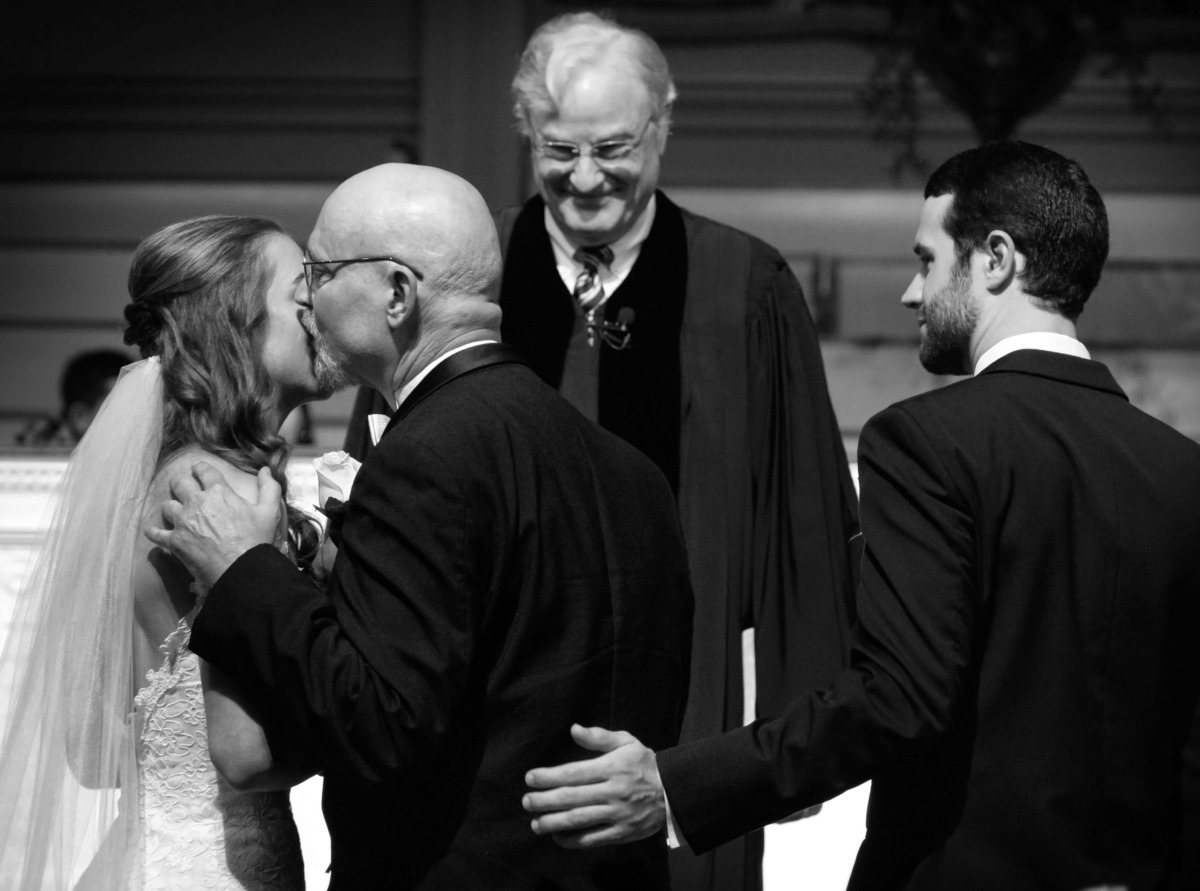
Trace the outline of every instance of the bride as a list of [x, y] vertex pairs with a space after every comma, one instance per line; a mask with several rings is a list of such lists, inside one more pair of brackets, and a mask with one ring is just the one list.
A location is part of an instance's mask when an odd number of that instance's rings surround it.
[[[141, 242], [131, 265], [125, 343], [139, 347], [143, 359], [127, 367], [67, 466], [46, 543], [23, 588], [0, 668], [4, 737], [0, 757], [0, 887], [8, 889], [302, 889], [303, 869], [287, 789], [313, 773], [306, 765], [274, 763], [255, 714], [262, 706], [188, 650], [191, 620], [204, 601], [181, 564], [149, 543], [142, 529], [156, 522], [172, 481], [200, 458], [220, 468], [229, 485], [245, 497], [257, 497], [256, 471], [265, 467], [286, 490], [287, 444], [277, 431], [289, 413], [304, 402], [327, 397], [340, 384], [296, 298], [305, 286], [300, 247], [273, 221], [252, 217], [210, 216], [170, 225]], [[300, 512], [290, 507], [281, 518], [278, 542], [304, 571], [315, 572], [316, 531]]]

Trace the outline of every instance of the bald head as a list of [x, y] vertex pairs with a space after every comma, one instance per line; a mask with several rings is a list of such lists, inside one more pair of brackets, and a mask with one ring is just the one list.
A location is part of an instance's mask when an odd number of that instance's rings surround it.
[[392, 255], [417, 271], [426, 289], [436, 296], [479, 297], [494, 300], [498, 291], [501, 263], [498, 239], [488, 208], [479, 192], [463, 178], [439, 168], [390, 162], [364, 171], [345, 180], [326, 200], [311, 238], [330, 257]]
[[[307, 245], [313, 261], [326, 261], [329, 271], [311, 295], [315, 323], [337, 363], [353, 377], [391, 395], [397, 387], [446, 350], [475, 340], [499, 338], [500, 309], [497, 303], [501, 263], [497, 234], [488, 208], [477, 190], [461, 177], [438, 168], [388, 162], [347, 178], [325, 201]], [[377, 261], [350, 265], [335, 262], [363, 258]]]

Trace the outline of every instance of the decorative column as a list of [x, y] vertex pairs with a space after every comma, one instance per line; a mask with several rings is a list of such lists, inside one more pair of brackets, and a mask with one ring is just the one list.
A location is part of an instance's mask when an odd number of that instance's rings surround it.
[[513, 124], [509, 88], [520, 53], [530, 32], [529, 0], [492, 0], [484, 4], [473, 0], [430, 0], [421, 4], [420, 78], [418, 162], [443, 168], [463, 176], [475, 186], [493, 209], [524, 200], [523, 151]]

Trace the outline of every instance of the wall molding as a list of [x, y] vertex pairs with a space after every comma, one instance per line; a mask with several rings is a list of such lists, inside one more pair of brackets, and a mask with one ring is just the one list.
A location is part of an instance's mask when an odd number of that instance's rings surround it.
[[6, 106], [6, 127], [59, 127], [112, 129], [132, 125], [167, 128], [202, 125], [206, 127], [270, 127], [375, 129], [400, 127], [415, 130], [418, 121], [418, 78], [246, 78], [207, 76], [184, 77], [140, 76], [27, 76], [10, 80], [0, 93]]
[[[286, 182], [230, 183], [148, 181], [112, 183], [0, 183], [0, 249], [10, 246], [101, 248], [131, 248], [154, 229], [176, 219], [212, 212], [265, 214], [279, 219], [301, 238], [306, 236], [322, 204], [337, 182]], [[867, 259], [906, 258], [911, 255], [912, 237], [923, 200], [919, 188], [868, 189], [784, 187], [768, 188], [722, 188], [669, 186], [671, 198], [688, 209], [752, 232], [788, 254], [828, 253]], [[1195, 262], [1194, 234], [1200, 230], [1200, 195], [1114, 192], [1105, 194], [1112, 230], [1112, 259], [1164, 263]]]
[[6, 116], [0, 132], [0, 179], [105, 179], [156, 176], [163, 178], [246, 179], [340, 178], [387, 159], [389, 151], [411, 151], [419, 135], [419, 92], [417, 78], [323, 78], [27, 76], [9, 80], [0, 93]]
[[[680, 136], [703, 135], [840, 133], [870, 137], [879, 123], [868, 116], [859, 98], [867, 77], [864, 71], [861, 77], [844, 76], [803, 81], [796, 76], [770, 75], [676, 79], [680, 95], [673, 120], [673, 132]], [[1118, 78], [1082, 78], [1050, 108], [1026, 121], [1023, 129], [1036, 128], [1041, 132], [1100, 137], [1111, 136], [1158, 137], [1149, 119], [1133, 112], [1126, 84]], [[964, 115], [945, 101], [924, 78], [916, 79], [921, 133], [974, 136]], [[1200, 83], [1176, 83], [1165, 87], [1170, 104], [1168, 119], [1173, 138], [1200, 139]]]
[[[127, 127], [167, 130], [202, 126], [207, 129], [384, 130], [414, 135], [419, 131], [421, 88], [418, 78], [280, 78], [57, 76], [15, 78], [0, 91], [6, 109], [5, 129], [12, 133], [36, 130], [117, 130]], [[707, 76], [676, 75], [680, 96], [672, 128], [677, 135], [790, 134], [832, 130], [859, 134], [872, 132], [876, 125], [867, 116], [858, 98], [867, 78], [865, 71], [814, 78], [803, 72], [724, 72]], [[1123, 80], [1083, 75], [1051, 110], [1029, 119], [1031, 125], [1056, 127], [1076, 135], [1151, 134], [1148, 121], [1132, 111]], [[1200, 138], [1200, 83], [1175, 81], [1165, 85], [1174, 137]], [[917, 78], [921, 126], [935, 132], [969, 131], [964, 116], [942, 99], [925, 78]], [[501, 117], [507, 127], [508, 108], [503, 106]]]

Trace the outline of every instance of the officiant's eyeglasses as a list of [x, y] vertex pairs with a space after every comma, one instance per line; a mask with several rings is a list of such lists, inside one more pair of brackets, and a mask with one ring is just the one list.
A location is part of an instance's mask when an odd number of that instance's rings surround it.
[[310, 292], [314, 292], [334, 277], [347, 265], [377, 262], [392, 262], [410, 269], [419, 281], [424, 279], [422, 273], [410, 264], [402, 260], [389, 256], [365, 257], [349, 259], [331, 260], [312, 260], [305, 251], [302, 262], [306, 284]]
[[649, 127], [656, 119], [652, 116], [643, 125], [636, 136], [626, 139], [607, 140], [590, 146], [555, 140], [543, 140], [534, 142], [534, 149], [542, 156], [553, 163], [562, 164], [575, 163], [580, 157], [590, 156], [596, 164], [602, 165], [623, 160], [630, 156], [641, 144], [645, 137]]

